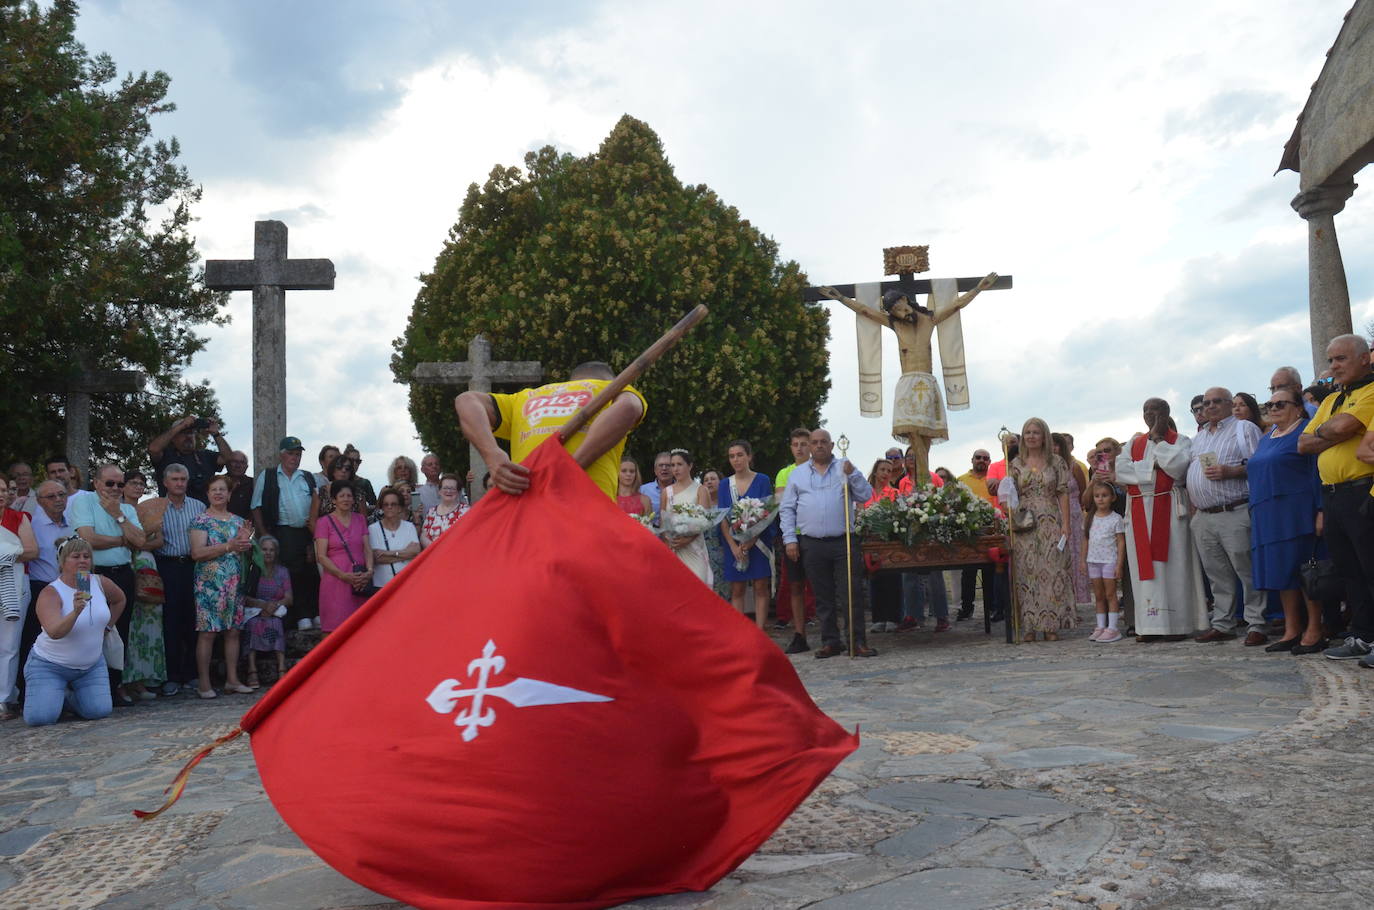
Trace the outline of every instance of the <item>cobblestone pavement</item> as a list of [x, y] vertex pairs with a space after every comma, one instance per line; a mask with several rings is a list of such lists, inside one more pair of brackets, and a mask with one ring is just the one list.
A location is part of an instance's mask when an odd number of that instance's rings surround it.
[[[1298, 658], [1227, 644], [1095, 645], [1082, 639], [1014, 646], [984, 637], [975, 623], [960, 623], [953, 632], [870, 636], [881, 655], [869, 661], [793, 659], [818, 703], [843, 725], [862, 727], [863, 745], [797, 811], [758, 853], [710, 892], [644, 899], [630, 906], [668, 910], [772, 908], [1117, 908], [1339, 908], [1367, 906], [1374, 881], [1374, 828], [1363, 800], [1374, 765], [1367, 728], [1374, 672], [1316, 657]], [[246, 741], [235, 740], [197, 767], [182, 802], [160, 820], [137, 824], [129, 810], [154, 806], [176, 770], [198, 747], [230, 729], [253, 699], [239, 696], [211, 700], [170, 699], [119, 710], [113, 719], [31, 730], [12, 720], [0, 730], [0, 907], [145, 908], [398, 907], [325, 867], [280, 821], [261, 789]]]

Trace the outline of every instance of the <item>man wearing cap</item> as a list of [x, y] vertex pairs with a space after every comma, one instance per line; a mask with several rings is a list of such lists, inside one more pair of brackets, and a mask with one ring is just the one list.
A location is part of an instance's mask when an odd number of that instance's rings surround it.
[[298, 437], [287, 436], [279, 444], [279, 467], [263, 471], [255, 480], [251, 502], [254, 526], [259, 537], [270, 534], [276, 537], [280, 546], [278, 560], [290, 573], [293, 595], [293, 607], [286, 620], [295, 621], [298, 629], [310, 628], [317, 614], [318, 575], [313, 565], [313, 516], [317, 513], [318, 501], [314, 475], [300, 469], [303, 447]]

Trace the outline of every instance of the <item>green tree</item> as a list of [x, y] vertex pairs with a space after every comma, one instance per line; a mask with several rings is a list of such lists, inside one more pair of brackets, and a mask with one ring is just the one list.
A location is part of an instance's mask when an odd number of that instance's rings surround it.
[[6, 387], [0, 398], [0, 424], [5, 430], [5, 454], [30, 460], [65, 451], [64, 388], [82, 369], [140, 369], [150, 377], [145, 393], [93, 398], [91, 436], [93, 456], [133, 466], [146, 462], [146, 441], [186, 412], [218, 417], [214, 394], [207, 386], [185, 383], [181, 372], [206, 341], [195, 333], [196, 325], [220, 322], [224, 296], [205, 290], [188, 224], [201, 192], [178, 162], [178, 143], [153, 139], [150, 118], [174, 108], [165, 99], [170, 80], [165, 73], [118, 76], [109, 55], [90, 56], [74, 36], [78, 8], [73, 0], [55, 0], [46, 11], [30, 1], [0, 0], [0, 320], [0, 368]]
[[[785, 434], [796, 425], [815, 426], [828, 389], [826, 345], [829, 333], [825, 309], [801, 300], [806, 280], [795, 262], [779, 262], [777, 246], [704, 185], [684, 186], [675, 176], [657, 136], [645, 123], [625, 115], [595, 153], [581, 159], [546, 148], [525, 155], [525, 170], [497, 166], [484, 186], [471, 185], [432, 273], [425, 274], [404, 336], [396, 340], [392, 366], [396, 381], [406, 383], [418, 362], [463, 360], [472, 335], [485, 333], [498, 360], [540, 360], [549, 379], [563, 378], [580, 361], [603, 360], [621, 370], [695, 304], [707, 303], [711, 314], [636, 383], [650, 404], [645, 422], [630, 437], [629, 449], [645, 466], [656, 451], [682, 445], [697, 454], [698, 466], [724, 466], [727, 443], [739, 437], [752, 441], [759, 470], [770, 471], [790, 461]], [[412, 384], [409, 407], [424, 444], [451, 465], [466, 465], [467, 453], [451, 404], [457, 390]]]

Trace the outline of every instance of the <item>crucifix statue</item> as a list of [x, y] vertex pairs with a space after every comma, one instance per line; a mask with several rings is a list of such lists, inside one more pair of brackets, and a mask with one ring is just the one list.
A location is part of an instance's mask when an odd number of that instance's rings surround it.
[[[542, 365], [537, 361], [501, 362], [491, 360], [491, 343], [481, 334], [473, 338], [468, 347], [468, 360], [459, 362], [429, 362], [417, 364], [412, 373], [412, 380], [418, 384], [441, 385], [457, 385], [467, 382], [467, 390], [490, 393], [493, 381], [504, 384], [525, 384], [541, 382], [543, 375]], [[487, 473], [486, 465], [475, 446], [469, 445], [470, 466], [474, 480], [470, 498], [474, 502], [481, 498], [483, 491], [482, 481]]]
[[66, 387], [65, 425], [66, 429], [66, 456], [69, 463], [82, 472], [83, 478], [89, 478], [92, 465], [90, 435], [91, 401], [92, 395], [137, 393], [144, 388], [146, 377], [144, 373], [136, 370], [102, 371], [86, 370], [77, 375]]
[[252, 364], [253, 368], [253, 437], [255, 473], [275, 465], [278, 443], [287, 433], [285, 311], [285, 290], [334, 289], [335, 269], [330, 259], [287, 259], [287, 227], [281, 221], [256, 221], [255, 226], [254, 258], [250, 260], [209, 260], [205, 267], [206, 288], [226, 291], [249, 290], [253, 292]]
[[[1012, 287], [1012, 277], [989, 273], [986, 277], [915, 281], [914, 274], [928, 270], [928, 246], [904, 246], [884, 249], [884, 273], [899, 275], [899, 280], [854, 285], [807, 288], [805, 300], [835, 300], [852, 309], [859, 318], [860, 411], [863, 416], [881, 417], [881, 326], [891, 329], [897, 337], [902, 374], [898, 382], [893, 409], [893, 436], [909, 445], [917, 463], [913, 483], [929, 477], [929, 445], [949, 438], [941, 382], [933, 375], [932, 337], [939, 328], [943, 378], [950, 409], [960, 410], [969, 407], [961, 326], [957, 313], [983, 291]], [[921, 293], [929, 294], [929, 306], [922, 306], [917, 297]]]

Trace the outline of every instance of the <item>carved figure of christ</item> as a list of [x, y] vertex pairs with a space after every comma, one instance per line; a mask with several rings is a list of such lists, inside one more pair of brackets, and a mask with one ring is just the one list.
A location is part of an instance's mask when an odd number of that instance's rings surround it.
[[[994, 286], [1000, 277], [995, 273], [989, 273], [972, 289], [956, 298], [951, 305], [936, 313], [913, 302], [911, 296], [904, 294], [882, 312], [866, 306], [828, 286], [819, 288], [819, 295], [840, 302], [862, 317], [893, 330], [899, 344], [899, 358], [903, 374], [921, 373], [933, 375], [932, 337], [937, 326], [968, 305], [979, 293]], [[916, 471], [912, 482], [929, 477], [929, 450], [933, 437], [912, 430], [905, 435], [915, 457]]]

